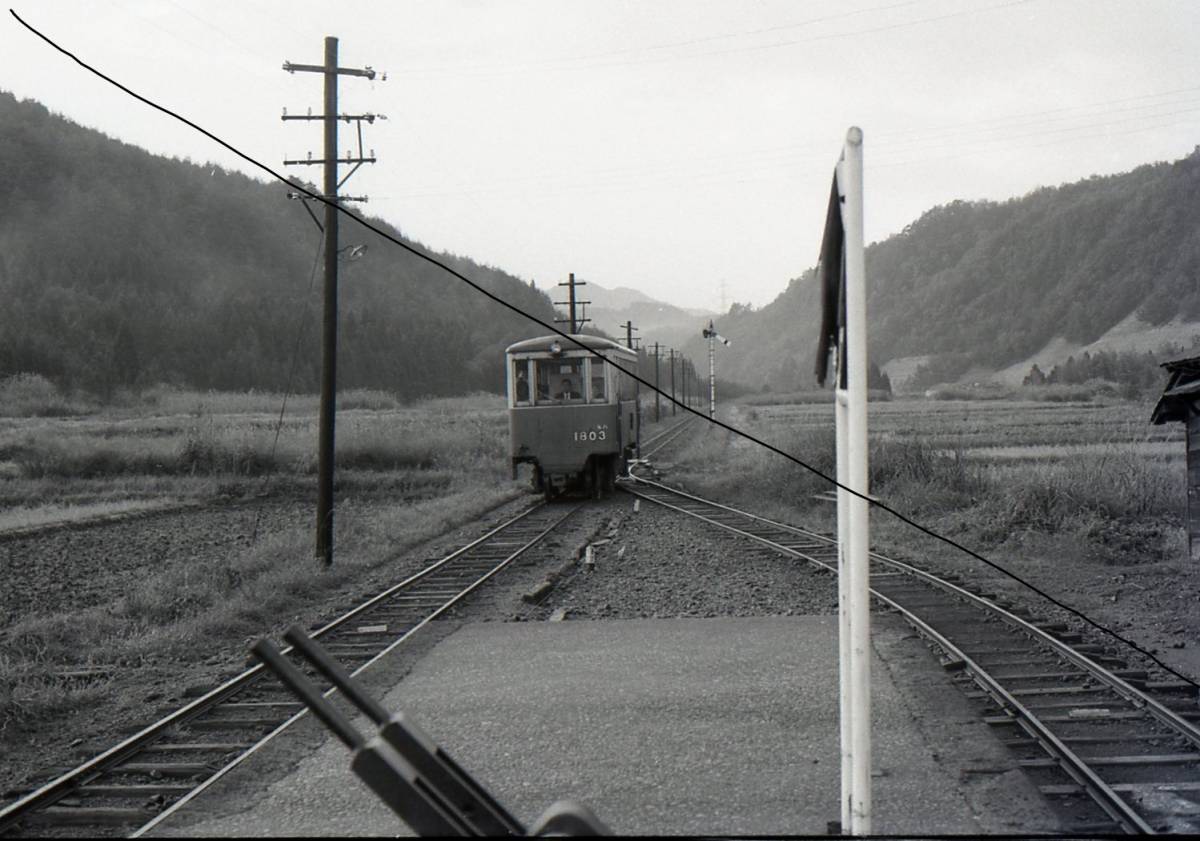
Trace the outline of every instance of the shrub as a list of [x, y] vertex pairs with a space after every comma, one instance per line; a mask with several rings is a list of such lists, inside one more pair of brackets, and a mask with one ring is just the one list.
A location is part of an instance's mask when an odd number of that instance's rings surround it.
[[354, 389], [337, 394], [337, 409], [340, 411], [358, 409], [374, 410], [375, 411], [399, 409], [400, 402], [394, 395], [384, 391], [369, 389]]
[[79, 401], [67, 399], [53, 382], [40, 374], [24, 372], [0, 379], [0, 414], [15, 417], [50, 417], [86, 414], [90, 408]]
[[1058, 532], [1090, 531], [1099, 522], [1135, 524], [1153, 519], [1171, 521], [1178, 520], [1184, 497], [1184, 474], [1177, 466], [1148, 459], [1131, 444], [1112, 444], [1105, 452], [1084, 451], [1066, 458], [1027, 465], [1004, 481], [994, 481], [983, 503], [983, 515], [989, 525], [987, 532], [998, 540], [1015, 530]]

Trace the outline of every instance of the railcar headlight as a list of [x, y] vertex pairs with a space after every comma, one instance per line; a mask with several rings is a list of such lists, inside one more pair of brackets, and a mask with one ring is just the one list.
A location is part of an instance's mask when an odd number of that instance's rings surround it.
[[562, 347], [559, 341], [554, 341], [550, 346], [550, 353], [554, 355], [558, 355], [562, 353]]

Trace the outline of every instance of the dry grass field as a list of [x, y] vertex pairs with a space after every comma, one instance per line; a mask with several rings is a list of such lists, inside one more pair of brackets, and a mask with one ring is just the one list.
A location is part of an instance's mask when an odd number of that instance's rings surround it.
[[[39, 402], [5, 399], [0, 406], [0, 528], [104, 513], [207, 498], [265, 491], [309, 483], [316, 471], [317, 400], [312, 396], [290, 397], [282, 413], [283, 395], [181, 392], [160, 388], [143, 393], [137, 401], [103, 407], [75, 405], [63, 415], [63, 399], [48, 394]], [[354, 391], [339, 395], [337, 462], [341, 477], [350, 487], [371, 486], [383, 474], [393, 483], [403, 475], [421, 485], [444, 485], [465, 477], [493, 480], [503, 476], [507, 428], [501, 398], [487, 394], [432, 400], [405, 407], [382, 392]]]
[[0, 753], [94, 704], [113, 701], [114, 689], [140, 670], [178, 669], [183, 683], [214, 669], [240, 664], [247, 640], [298, 617], [322, 615], [331, 600], [386, 579], [397, 555], [524, 493], [510, 478], [506, 463], [507, 421], [501, 397], [483, 394], [402, 405], [386, 393], [354, 392], [340, 395], [335, 566], [323, 570], [313, 558], [317, 421], [315, 397], [292, 398], [281, 418], [282, 394], [201, 394], [158, 389], [128, 403], [100, 408], [44, 394], [38, 399], [6, 401], [0, 423], [0, 562], [4, 567], [5, 590], [0, 594]]
[[[1186, 558], [1184, 446], [1181, 425], [1150, 426], [1151, 404], [1119, 401], [1084, 403], [928, 400], [917, 399], [875, 403], [870, 407], [871, 491], [893, 508], [1018, 573], [1056, 597], [1123, 632], [1195, 676], [1200, 676], [1200, 616], [1194, 611], [1200, 592], [1200, 569]], [[835, 506], [815, 498], [830, 488], [827, 482], [783, 458], [716, 428], [707, 428], [675, 459], [669, 476], [694, 489], [777, 518], [832, 532]], [[724, 418], [830, 475], [835, 474], [831, 404], [768, 405], [727, 404]], [[957, 550], [921, 534], [886, 513], [873, 508], [872, 537], [877, 550], [899, 557], [934, 559], [1018, 593], [1022, 588]], [[1025, 591], [1035, 605], [1040, 599]]]

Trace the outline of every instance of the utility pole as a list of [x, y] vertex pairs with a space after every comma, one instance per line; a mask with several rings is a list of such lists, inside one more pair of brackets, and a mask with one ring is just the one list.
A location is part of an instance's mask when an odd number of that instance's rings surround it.
[[657, 341], [654, 345], [655, 369], [655, 423], [660, 421], [661, 414], [660, 397], [661, 399], [660, 384], [660, 345]]
[[556, 284], [568, 287], [568, 301], [556, 301], [555, 305], [567, 305], [569, 309], [569, 319], [556, 319], [554, 323], [568, 323], [570, 327], [569, 331], [571, 335], [578, 333], [584, 323], [592, 320], [585, 317], [576, 317], [576, 310], [577, 304], [585, 307], [591, 301], [576, 301], [576, 287], [586, 285], [586, 281], [576, 281], [574, 273], [570, 273], [568, 282]]
[[685, 358], [681, 358], [681, 399], [684, 405], [689, 406], [688, 360]]
[[[303, 65], [284, 62], [283, 69], [289, 73], [300, 72], [322, 73], [324, 77], [324, 111], [321, 115], [290, 116], [284, 111], [282, 120], [320, 120], [324, 122], [324, 150], [322, 159], [284, 160], [285, 165], [323, 165], [324, 233], [324, 268], [321, 395], [319, 433], [317, 527], [315, 555], [328, 567], [333, 561], [333, 498], [338, 292], [337, 264], [338, 258], [338, 201], [366, 201], [365, 197], [338, 196], [338, 188], [364, 163], [376, 163], [374, 151], [368, 156], [362, 153], [362, 121], [374, 122], [378, 115], [338, 116], [338, 75], [359, 76], [374, 80], [376, 73], [372, 68], [354, 69], [337, 67], [338, 38], [330, 36], [324, 39], [324, 65]], [[359, 150], [356, 158], [349, 151], [343, 159], [337, 158], [338, 120], [357, 121]], [[338, 163], [354, 164], [354, 169], [339, 183]]]
[[632, 334], [638, 329], [633, 327], [631, 320], [627, 320], [627, 322], [621, 326], [625, 328], [627, 341], [627, 347], [632, 350], [634, 347], [634, 338]]
[[676, 351], [672, 348], [669, 352], [671, 400], [671, 413], [672, 417], [676, 417], [675, 388], [675, 365]]
[[[640, 391], [640, 380], [634, 379], [634, 386], [635, 390], [634, 401], [635, 425], [635, 457], [640, 459], [641, 455], [640, 444], [641, 418]], [[632, 324], [632, 320], [628, 320], [621, 326], [625, 328], [627, 345], [630, 350], [636, 350], [635, 346], [636, 340], [632, 334], [638, 330]]]

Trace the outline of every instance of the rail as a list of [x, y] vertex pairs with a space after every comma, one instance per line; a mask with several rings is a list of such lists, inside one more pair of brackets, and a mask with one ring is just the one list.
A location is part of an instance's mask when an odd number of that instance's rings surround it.
[[[405, 630], [392, 637], [355, 633], [351, 645], [359, 662], [353, 672], [355, 676], [410, 639], [413, 635], [471, 594], [566, 520], [582, 506], [551, 507], [539, 502], [474, 540], [332, 620], [313, 633], [313, 638], [325, 641], [335, 638], [352, 624], [389, 608]], [[151, 750], [169, 734], [176, 734], [253, 688], [266, 673], [263, 666], [255, 665], [112, 747], [0, 810], [0, 835], [33, 818], [43, 825], [68, 824], [75, 826], [101, 826], [142, 824], [133, 837], [153, 828], [301, 718], [303, 711], [291, 715], [286, 704], [255, 701], [249, 705], [284, 710], [266, 733], [181, 795], [178, 786], [156, 786], [171, 795], [173, 801], [147, 823], [145, 812], [129, 808], [67, 809], [52, 811], [51, 807], [71, 795], [90, 796], [87, 787], [105, 775], [122, 773], [122, 766], [130, 767], [130, 760]], [[129, 800], [130, 792], [146, 793], [147, 787], [95, 786], [104, 797]], [[137, 763], [137, 773], [155, 778], [151, 771]], [[498, 554], [493, 544], [501, 537], [507, 538]], [[459, 580], [464, 569], [470, 581], [464, 587]]]
[[[1151, 735], [1158, 740], [1169, 734], [1200, 748], [1200, 726], [1044, 628], [985, 597], [928, 570], [872, 552], [872, 596], [898, 612], [920, 633], [941, 648], [955, 667], [964, 670], [981, 690], [1055, 762], [1122, 831], [1151, 834], [1157, 830], [1135, 799], [1126, 799], [1094, 766], [1096, 757], [1082, 757], [1069, 743], [1080, 739], [1061, 736], [1046, 718], [1039, 715], [1019, 693], [1034, 693], [1038, 689], [1011, 690], [1015, 678], [997, 677], [986, 664], [967, 650], [969, 646], [955, 641], [954, 634], [938, 630], [937, 612], [960, 608], [964, 603], [1026, 636], [1032, 656], [1037, 646], [1078, 667], [1084, 677], [1076, 683], [1085, 686], [1097, 681], [1125, 703], [1127, 715], [1151, 719], [1161, 727]], [[808, 562], [836, 574], [836, 538], [782, 523], [647, 479], [634, 470], [620, 486], [634, 495], [753, 540], [780, 553]], [[915, 596], [904, 596], [894, 583], [881, 583], [897, 577], [923, 584], [922, 597], [928, 598], [929, 587], [946, 595], [953, 601], [914, 607]], [[1163, 758], [1186, 770], [1197, 754], [1177, 754]], [[1104, 741], [1132, 741], [1132, 737], [1090, 737], [1082, 738], [1082, 745]], [[1063, 786], [1043, 786], [1043, 792], [1065, 793]], [[1141, 783], [1120, 786], [1127, 791], [1156, 784]], [[1072, 690], [1070, 686], [1044, 690], [1062, 693]], [[967, 627], [979, 627], [978, 622], [967, 622]], [[1111, 718], [1107, 714], [1094, 720]]]

